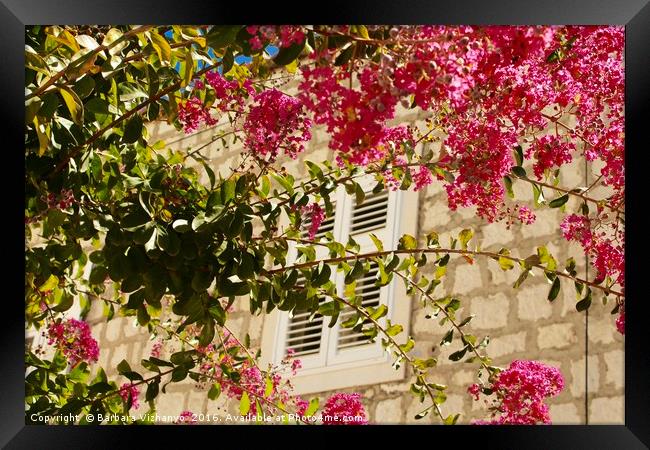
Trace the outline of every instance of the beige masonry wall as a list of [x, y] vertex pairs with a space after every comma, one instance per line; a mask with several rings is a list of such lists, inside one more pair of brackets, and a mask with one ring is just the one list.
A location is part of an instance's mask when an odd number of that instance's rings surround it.
[[[558, 367], [564, 376], [567, 386], [561, 395], [549, 401], [553, 424], [620, 424], [624, 422], [624, 339], [615, 329], [611, 302], [604, 307], [597, 292], [588, 316], [575, 310], [576, 297], [572, 283], [564, 282], [559, 297], [552, 304], [546, 300], [549, 287], [542, 273], [536, 272], [518, 289], [512, 289], [518, 270], [503, 272], [495, 261], [478, 257], [472, 266], [461, 258], [452, 258], [443, 284], [435, 293], [455, 293], [463, 304], [461, 315], [477, 314], [467, 330], [481, 338], [489, 334], [491, 341], [487, 350], [497, 365], [506, 366], [514, 359], [534, 359]], [[443, 243], [464, 228], [472, 228], [483, 249], [498, 251], [501, 246], [510, 248], [514, 255], [525, 257], [535, 252], [537, 246], [546, 245], [561, 265], [570, 255], [576, 258], [580, 276], [585, 275], [585, 258], [579, 246], [565, 242], [558, 227], [564, 213], [554, 209], [534, 210], [538, 220], [532, 225], [514, 225], [509, 229], [502, 223], [488, 223], [478, 218], [473, 208], [450, 212], [441, 183], [435, 183], [419, 193], [418, 230], [421, 237], [434, 230], [440, 234]], [[437, 356], [439, 364], [432, 372], [432, 381], [449, 385], [447, 401], [443, 406], [444, 413], [462, 412], [460, 423], [486, 417], [485, 404], [473, 401], [466, 391], [468, 385], [476, 381], [475, 365], [449, 362], [447, 355], [458, 349], [459, 340], [441, 350], [432, 351], [447, 330], [439, 326], [435, 319], [426, 319], [427, 312], [414, 300], [410, 331], [416, 341], [415, 355], [419, 357]], [[107, 323], [103, 322], [101, 308], [94, 308], [88, 317], [94, 325], [93, 332], [100, 342], [100, 363], [112, 376], [120, 360], [127, 359], [135, 367], [148, 356], [152, 345], [145, 330], [135, 327], [133, 318], [115, 318]], [[361, 392], [371, 423], [436, 423], [431, 414], [418, 422], [413, 418], [423, 407], [409, 391], [411, 373], [407, 371], [406, 379], [379, 385], [352, 386], [344, 391]], [[170, 384], [156, 402], [157, 412], [162, 415], [174, 415], [188, 409], [198, 414], [224, 414], [227, 410], [236, 411], [237, 404], [224, 404], [224, 400], [209, 401], [206, 388], [186, 379], [183, 383]], [[187, 137], [161, 122], [149, 125], [150, 136], [165, 140], [170, 147], [185, 150], [206, 144], [216, 134], [214, 129], [200, 132]], [[249, 334], [254, 347], [260, 347], [264, 317], [253, 317], [247, 312], [248, 302], [244, 300], [237, 303], [227, 325], [239, 337]], [[325, 133], [316, 128], [310, 149], [295, 160], [282, 163], [291, 173], [302, 174], [305, 158], [320, 161], [331, 157]], [[235, 150], [220, 150], [217, 144], [210, 144], [201, 152], [210, 157], [212, 168], [225, 174], [239, 162], [239, 156]], [[573, 170], [565, 168], [561, 185], [571, 188], [586, 184], [585, 166], [577, 163]], [[515, 183], [516, 199], [532, 198], [530, 184], [520, 181]], [[403, 113], [395, 123], [410, 122], [418, 118], [414, 113]], [[323, 392], [318, 394], [322, 401], [332, 393]]]

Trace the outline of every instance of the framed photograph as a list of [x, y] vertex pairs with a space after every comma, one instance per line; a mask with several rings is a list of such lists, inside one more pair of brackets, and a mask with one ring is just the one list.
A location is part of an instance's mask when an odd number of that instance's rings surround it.
[[60, 5], [11, 0], [2, 6], [7, 134], [22, 130], [24, 199], [24, 318], [6, 320], [1, 444], [9, 448], [68, 448], [72, 445], [114, 447], [143, 432], [166, 443], [171, 431], [199, 433], [291, 433], [289, 438], [309, 439], [311, 433], [354, 433], [362, 442], [376, 434], [437, 436], [497, 448], [649, 448], [650, 391], [641, 295], [645, 249], [641, 212], [629, 204], [643, 205], [642, 116], [648, 104], [650, 6], [642, 0], [615, 5], [583, 1], [571, 2], [426, 5], [326, 5], [317, 17], [278, 7], [233, 13], [232, 5], [70, 1]]

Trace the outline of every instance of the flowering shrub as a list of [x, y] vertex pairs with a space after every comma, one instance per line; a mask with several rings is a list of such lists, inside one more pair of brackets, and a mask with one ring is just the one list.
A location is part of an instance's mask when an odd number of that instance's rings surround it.
[[[494, 365], [488, 354], [488, 336], [475, 336], [461, 301], [441, 283], [450, 257], [491, 259], [504, 271], [519, 270], [515, 290], [535, 271], [550, 283], [546, 301], [555, 301], [563, 284], [576, 292], [576, 311], [590, 309], [595, 294], [614, 303], [612, 325], [624, 334], [625, 307], [624, 226], [625, 213], [623, 28], [606, 26], [344, 26], [250, 25], [246, 26], [30, 27], [26, 30], [25, 290], [27, 328], [47, 330], [50, 346], [57, 350], [49, 361], [39, 352], [26, 351], [26, 414], [124, 412], [145, 404], [153, 411], [167, 384], [191, 378], [213, 401], [220, 397], [238, 404], [242, 416], [272, 412], [301, 424], [318, 415], [319, 401], [294, 395], [290, 380], [302, 367], [289, 351], [280, 364], [262, 367], [248, 337], [233, 334], [227, 327], [235, 304], [253, 314], [312, 312], [337, 323], [345, 310], [355, 329], [370, 340], [380, 341], [396, 368], [408, 364], [412, 378], [411, 391], [423, 406], [416, 419], [431, 413], [442, 423], [455, 424], [460, 415], [445, 411], [446, 384], [433, 382], [438, 358], [416, 356], [415, 343], [401, 324], [387, 322], [388, 308], [373, 308], [343, 295], [376, 266], [378, 285], [399, 281], [446, 330], [439, 345], [462, 344], [448, 359], [475, 365], [486, 385], [470, 385], [470, 394], [494, 396], [493, 417], [483, 423], [550, 423], [544, 400], [563, 389], [560, 372], [533, 361], [514, 361], [506, 371]], [[333, 196], [341, 185], [360, 205], [369, 191], [358, 182], [362, 175], [375, 181], [372, 191], [424, 189], [436, 182], [446, 191], [448, 209], [471, 208], [485, 221], [528, 227], [543, 208], [559, 208], [564, 216], [558, 228], [566, 240], [579, 243], [594, 270], [579, 276], [574, 259], [559, 262], [543, 244], [531, 256], [481, 249], [469, 228], [454, 234], [446, 248], [435, 231], [425, 236], [402, 235], [396, 244], [373, 239], [377, 251], [362, 250], [354, 239], [340, 243], [327, 235], [314, 242], [324, 218], [333, 216]], [[93, 303], [102, 303], [106, 321], [117, 315], [133, 318], [155, 341], [140, 371], [124, 361], [107, 372], [96, 364], [99, 350], [87, 323], [65, 316], [75, 303], [85, 315]], [[369, 422], [359, 394], [334, 393], [320, 410], [325, 424], [356, 424]], [[315, 126], [324, 131], [330, 155], [325, 162], [305, 161], [308, 177], [297, 181], [283, 166], [285, 160], [303, 158]], [[163, 120], [185, 134], [205, 133], [207, 143], [186, 149], [153, 139], [145, 124]], [[568, 185], [564, 173], [578, 163], [596, 167], [584, 185]], [[208, 146], [227, 157], [228, 166], [215, 168], [204, 152]], [[196, 415], [185, 410], [179, 423], [195, 423]], [[418, 118], [408, 125], [394, 123], [406, 113]], [[298, 243], [297, 262], [288, 259], [290, 245]], [[109, 419], [108, 423], [131, 423], [131, 419]], [[533, 198], [520, 197], [525, 187]], [[316, 248], [329, 250], [323, 258]]]
[[97, 361], [99, 354], [99, 347], [97, 342], [92, 335], [89, 326], [86, 322], [73, 319], [69, 319], [62, 321], [52, 322], [48, 328], [48, 344], [54, 346], [62, 351], [71, 366], [76, 366], [80, 361], [92, 362]]
[[[489, 425], [515, 424], [520, 425], [551, 424], [548, 407], [544, 402], [546, 398], [558, 395], [564, 387], [564, 380], [558, 369], [548, 366], [536, 361], [528, 361], [514, 360], [507, 369], [499, 373], [491, 385], [483, 389], [496, 397], [492, 408], [497, 417], [490, 420], [475, 421], [476, 424]], [[468, 387], [468, 392], [478, 400], [481, 389], [476, 383]]]

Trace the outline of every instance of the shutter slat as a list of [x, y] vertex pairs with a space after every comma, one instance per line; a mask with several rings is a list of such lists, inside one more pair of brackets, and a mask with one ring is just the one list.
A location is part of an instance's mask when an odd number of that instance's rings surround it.
[[[316, 314], [312, 317], [311, 311], [301, 311], [290, 316], [285, 335], [285, 354], [288, 349], [294, 349], [294, 356], [306, 356], [319, 353], [323, 328], [323, 316]], [[296, 284], [305, 284], [305, 277], [301, 274], [297, 279]]]
[[[355, 295], [362, 297], [361, 305], [365, 307], [377, 307], [380, 303], [380, 295], [381, 287], [374, 285], [378, 270], [377, 263], [371, 263], [369, 271], [361, 278], [357, 282], [355, 289]], [[371, 343], [363, 333], [354, 331], [352, 328], [339, 328], [337, 340], [337, 350], [340, 350], [364, 346]], [[343, 321], [355, 315], [356, 311], [351, 307], [340, 313], [340, 320]]]
[[350, 221], [350, 234], [356, 234], [368, 232], [375, 229], [385, 227], [387, 218], [388, 206], [388, 192], [385, 191], [378, 194], [369, 195], [362, 204], [357, 205], [355, 200]]

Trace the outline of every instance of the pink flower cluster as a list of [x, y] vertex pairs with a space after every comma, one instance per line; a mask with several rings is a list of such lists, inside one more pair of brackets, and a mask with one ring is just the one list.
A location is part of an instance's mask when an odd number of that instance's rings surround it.
[[[433, 112], [439, 117], [439, 125], [447, 136], [444, 145], [448, 155], [439, 163], [456, 177], [445, 181], [451, 208], [476, 206], [479, 215], [491, 221], [507, 218], [502, 179], [514, 166], [512, 148], [520, 143], [527, 146], [526, 158], [534, 160], [534, 174], [540, 178], [547, 169], [556, 169], [572, 161], [577, 139], [585, 143], [584, 152], [588, 159], [600, 159], [606, 163], [601, 172], [606, 183], [617, 191], [614, 198], [620, 198], [624, 185], [624, 140], [623, 125], [624, 75], [623, 64], [624, 32], [622, 27], [588, 26], [584, 27], [512, 26], [497, 27], [415, 26], [400, 27], [395, 36], [404, 50], [402, 59], [383, 54], [378, 61], [359, 67], [349, 62], [339, 67], [331, 67], [331, 52], [316, 53], [311, 57], [326, 64], [303, 68], [299, 96], [313, 115], [314, 123], [326, 125], [331, 138], [329, 146], [353, 164], [366, 165], [387, 157], [392, 164], [396, 155], [389, 152], [387, 121], [393, 118], [397, 104]], [[350, 73], [357, 73], [358, 89], [353, 89], [348, 84]], [[422, 169], [417, 187], [429, 183], [429, 175]], [[564, 115], [573, 116], [575, 126], [569, 130]], [[529, 140], [547, 129], [556, 133]], [[531, 214], [522, 214], [523, 223], [531, 222]], [[558, 114], [549, 113], [554, 106]]]
[[517, 143], [517, 137], [513, 130], [504, 130], [496, 121], [477, 121], [467, 115], [448, 126], [449, 135], [445, 141], [445, 145], [448, 150], [448, 156], [441, 162], [449, 168], [457, 170], [457, 175], [454, 180], [445, 186], [448, 195], [449, 207], [453, 210], [460, 206], [467, 207], [476, 204], [478, 214], [490, 220], [496, 220], [503, 212], [503, 200], [504, 194], [503, 177], [509, 174], [513, 165], [512, 150]]
[[99, 347], [96, 340], [92, 336], [89, 325], [85, 322], [74, 319], [68, 319], [64, 321], [57, 321], [50, 324], [48, 328], [48, 344], [56, 346], [68, 359], [70, 365], [73, 366], [82, 361], [91, 362], [97, 361], [99, 354]]
[[216, 71], [210, 71], [205, 74], [205, 78], [209, 86], [214, 90], [215, 100], [214, 107], [224, 112], [229, 111], [238, 113], [242, 112], [245, 98], [256, 93], [251, 81], [247, 79], [240, 85], [239, 81], [226, 79], [223, 75]]
[[48, 208], [55, 209], [59, 209], [63, 210], [71, 207], [75, 200], [73, 191], [69, 189], [65, 190], [62, 190], [59, 195], [53, 193], [49, 193], [44, 199], [46, 201]]
[[518, 218], [522, 223], [526, 224], [530, 224], [534, 223], [536, 219], [536, 215], [526, 206], [520, 206], [518, 214]]
[[305, 34], [301, 26], [284, 25], [278, 26], [262, 26], [253, 25], [245, 27], [247, 31], [252, 37], [248, 40], [249, 44], [254, 51], [262, 50], [267, 45], [272, 44], [276, 44], [280, 47], [288, 47], [294, 44], [301, 44], [305, 38]]
[[625, 335], [625, 312], [624, 307], [625, 306], [621, 305], [619, 310], [619, 314], [618, 317], [616, 321], [616, 326], [618, 331], [621, 335]]
[[174, 423], [176, 424], [180, 424], [189, 425], [196, 424], [198, 421], [197, 415], [188, 410], [183, 410], [180, 414], [178, 418]]
[[196, 131], [203, 124], [210, 126], [217, 124], [217, 119], [213, 118], [209, 110], [205, 108], [202, 101], [196, 96], [178, 104], [178, 118], [183, 127], [185, 133], [190, 133]]
[[[489, 388], [496, 397], [494, 411], [499, 416], [489, 420], [474, 421], [473, 424], [490, 425], [516, 424], [521, 425], [551, 424], [548, 406], [543, 402], [546, 398], [558, 395], [564, 389], [564, 379], [557, 368], [547, 366], [537, 361], [514, 360], [508, 368], [497, 375], [495, 380]], [[474, 384], [468, 388], [468, 392], [478, 399], [480, 389], [478, 385]]]
[[163, 347], [163, 342], [159, 340], [153, 344], [150, 354], [151, 357], [160, 358], [162, 353]]
[[336, 393], [329, 398], [326, 403], [323, 410], [323, 425], [364, 425], [368, 424], [365, 410], [361, 401], [361, 395], [357, 393]]
[[307, 118], [301, 101], [274, 89], [269, 89], [253, 96], [254, 104], [250, 107], [243, 126], [246, 149], [259, 159], [275, 160], [281, 150], [292, 158], [296, 158], [297, 154], [304, 150], [304, 143], [311, 139], [310, 127], [312, 122]]
[[301, 84], [299, 97], [312, 113], [315, 124], [325, 124], [330, 137], [329, 147], [345, 155], [351, 164], [364, 165], [380, 160], [395, 151], [400, 152], [399, 148], [406, 139], [412, 141], [412, 137], [406, 133], [407, 127], [390, 128], [386, 126], [386, 122], [394, 117], [396, 104], [398, 100], [385, 85], [386, 81], [375, 68], [367, 68], [359, 74], [360, 90], [343, 86], [339, 81], [343, 81], [345, 74], [335, 72], [331, 67], [302, 68], [303, 80]]
[[[575, 214], [570, 214], [563, 219], [560, 228], [565, 238], [570, 241], [576, 241], [581, 244], [585, 252], [591, 256], [591, 263], [597, 271], [597, 277], [603, 279], [608, 276], [615, 280], [619, 285], [624, 286], [624, 279], [625, 263], [623, 243], [622, 242], [623, 236], [620, 231], [611, 239], [606, 232], [595, 232], [591, 230], [597, 226], [600, 219], [592, 220], [586, 216]], [[615, 240], [619, 240], [618, 244]]]
[[133, 409], [139, 409], [139, 399], [140, 391], [138, 387], [132, 383], [124, 383], [120, 388], [119, 393], [120, 397], [124, 400], [125, 403], [128, 403], [130, 396], [132, 404], [131, 404]]
[[310, 240], [314, 240], [315, 236], [319, 229], [321, 224], [325, 218], [325, 211], [321, 208], [319, 204], [315, 203], [311, 203], [310, 205], [303, 207], [301, 211], [304, 217], [309, 217], [310, 221], [309, 232], [308, 230]]
[[[245, 391], [251, 400], [249, 414], [253, 415], [257, 413], [256, 398], [264, 398], [271, 403], [281, 402], [286, 405], [293, 405], [299, 411], [304, 406], [303, 413], [306, 408], [302, 399], [298, 396], [292, 396], [291, 392], [293, 388], [289, 380], [283, 380], [279, 369], [268, 373], [262, 371], [256, 364], [247, 360], [236, 366], [236, 359], [228, 351], [240, 345], [232, 336], [227, 335], [225, 342], [226, 354], [219, 356], [219, 362], [215, 363], [216, 349], [212, 344], [200, 350], [209, 359], [199, 367], [202, 373], [209, 374], [214, 378], [219, 379], [222, 391], [231, 399], [240, 400]], [[293, 375], [301, 366], [300, 359], [289, 362], [292, 356], [288, 355], [283, 361], [281, 366], [290, 365]], [[221, 366], [225, 364], [235, 370], [239, 375], [239, 380], [235, 382], [225, 375]], [[267, 376], [272, 385], [270, 393], [267, 392]]]
[[571, 153], [575, 150], [575, 144], [572, 142], [558, 136], [545, 135], [540, 138], [535, 140], [534, 144], [528, 149], [527, 155], [529, 158], [532, 154], [536, 161], [533, 166], [534, 173], [538, 179], [541, 179], [547, 169], [555, 168], [560, 168], [563, 164], [572, 162], [572, 157]]

